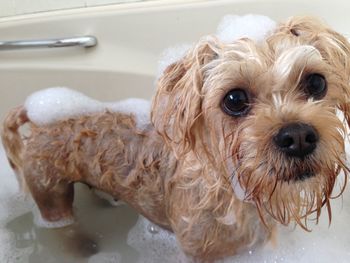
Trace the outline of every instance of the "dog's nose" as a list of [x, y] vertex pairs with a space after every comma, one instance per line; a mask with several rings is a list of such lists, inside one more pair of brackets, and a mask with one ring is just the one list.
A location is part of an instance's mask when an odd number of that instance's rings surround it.
[[310, 125], [302, 123], [292, 123], [281, 128], [278, 133], [274, 138], [274, 141], [281, 151], [285, 152], [288, 156], [302, 158], [312, 153], [315, 149], [319, 140], [319, 136], [315, 128]]

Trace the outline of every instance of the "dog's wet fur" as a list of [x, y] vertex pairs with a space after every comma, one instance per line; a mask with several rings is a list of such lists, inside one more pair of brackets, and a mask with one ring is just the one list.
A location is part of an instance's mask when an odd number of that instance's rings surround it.
[[[341, 192], [333, 193], [339, 173], [347, 177], [344, 142], [348, 123], [350, 119], [349, 108], [350, 45], [345, 38], [313, 17], [295, 17], [281, 24], [260, 43], [244, 38], [225, 45], [213, 36], [203, 38], [181, 59], [168, 67], [158, 81], [158, 88], [152, 104], [150, 124], [142, 129], [137, 128], [135, 115], [109, 111], [72, 118], [45, 125], [36, 125], [28, 118], [25, 106], [20, 106], [9, 113], [3, 125], [2, 138], [10, 163], [33, 197], [44, 220], [52, 222], [73, 218], [74, 183], [81, 182], [112, 195], [115, 199], [123, 200], [154, 223], [174, 232], [184, 252], [194, 260], [210, 262], [273, 239], [276, 222], [286, 225], [295, 222], [308, 231], [307, 221], [311, 218], [318, 219], [324, 205], [331, 216], [330, 200], [344, 190], [346, 180], [342, 181]], [[30, 136], [21, 136], [19, 128], [25, 124], [30, 126]], [[341, 111], [346, 120], [341, 121], [336, 114]]]

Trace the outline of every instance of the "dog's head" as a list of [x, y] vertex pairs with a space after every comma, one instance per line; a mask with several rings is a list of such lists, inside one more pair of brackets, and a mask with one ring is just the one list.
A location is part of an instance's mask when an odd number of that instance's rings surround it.
[[195, 154], [197, 158], [205, 163], [213, 163], [232, 184], [236, 196], [255, 203], [261, 215], [267, 212], [280, 223], [287, 224], [293, 219], [305, 229], [308, 216], [313, 213], [318, 219], [322, 207], [326, 205], [330, 214], [330, 200], [334, 195], [334, 189], [341, 193], [347, 179], [342, 180], [342, 185], [335, 188], [337, 175], [342, 172], [346, 175], [344, 140], [346, 135], [346, 121], [341, 121], [337, 115], [338, 110], [342, 112], [346, 120], [350, 120], [349, 102], [350, 96], [349, 78], [350, 74], [350, 46], [346, 39], [313, 18], [293, 18], [279, 26], [262, 43], [243, 38], [226, 45], [214, 37], [208, 37], [202, 40], [181, 59], [168, 67], [160, 79], [157, 93], [153, 103], [152, 120], [156, 128], [169, 144], [178, 158], [183, 158], [190, 152]]

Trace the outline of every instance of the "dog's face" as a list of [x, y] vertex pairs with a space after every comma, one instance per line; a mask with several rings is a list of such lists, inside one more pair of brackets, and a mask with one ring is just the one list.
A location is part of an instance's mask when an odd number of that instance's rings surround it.
[[309, 18], [300, 19], [294, 18], [279, 27], [261, 44], [248, 39], [242, 39], [230, 44], [223, 44], [213, 37], [203, 40], [180, 61], [168, 67], [159, 81], [159, 89], [153, 104], [152, 120], [156, 128], [170, 144], [178, 158], [183, 158], [189, 152], [193, 152], [205, 163], [213, 163], [232, 184], [236, 196], [255, 203], [261, 215], [267, 212], [274, 218], [283, 224], [287, 224], [293, 219], [305, 229], [308, 215], [314, 213], [318, 219], [322, 205], [326, 205], [330, 214], [329, 200], [334, 196], [333, 189], [341, 193], [346, 180], [339, 187], [335, 187], [337, 175], [342, 171], [346, 175], [344, 140], [346, 135], [346, 122], [337, 118], [337, 110], [342, 111], [347, 121], [350, 117], [348, 102], [350, 97], [349, 76], [350, 72], [349, 45], [345, 38], [324, 26], [317, 21]]

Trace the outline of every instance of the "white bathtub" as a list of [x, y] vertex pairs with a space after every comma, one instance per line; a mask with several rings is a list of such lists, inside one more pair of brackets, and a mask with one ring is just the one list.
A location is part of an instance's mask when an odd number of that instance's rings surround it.
[[[0, 19], [0, 40], [11, 40], [62, 37], [84, 35], [95, 35], [99, 41], [97, 47], [89, 49], [72, 48], [12, 51], [0, 51], [0, 119], [12, 107], [22, 103], [25, 97], [36, 90], [52, 86], [67, 86], [81, 91], [94, 98], [109, 101], [129, 97], [151, 98], [155, 90], [154, 85], [158, 58], [164, 48], [181, 43], [191, 43], [199, 39], [202, 35], [214, 33], [219, 20], [226, 14], [236, 14], [257, 13], [267, 15], [277, 20], [283, 20], [292, 15], [308, 14], [320, 16], [341, 33], [350, 35], [350, 22], [349, 17], [350, 1], [321, 1], [311, 0], [307, 2], [299, 0], [289, 1], [258, 0], [224, 1], [151, 1], [144, 3], [139, 3], [77, 9], [5, 18]], [[74, 261], [103, 262], [173, 262], [179, 252], [173, 238], [162, 232], [152, 234], [147, 232], [150, 227], [146, 221], [139, 221], [136, 227], [137, 215], [127, 207], [110, 208], [90, 194], [86, 189], [78, 192], [77, 213], [83, 228], [98, 240], [101, 251], [98, 255], [89, 259], [74, 259]], [[0, 262], [72, 262], [66, 247], [59, 242], [52, 231], [37, 228], [33, 225], [30, 210], [30, 202], [22, 200], [16, 193], [14, 178], [1, 152], [0, 157], [1, 177], [6, 176], [5, 184], [0, 189], [0, 208], [3, 213], [0, 218]], [[283, 242], [288, 242], [288, 251], [283, 251], [283, 243], [274, 250], [254, 251], [234, 258], [235, 262], [248, 262], [258, 257], [260, 262], [329, 262], [329, 260], [340, 262], [350, 262], [350, 232], [348, 225], [350, 213], [349, 196], [347, 191], [344, 198], [344, 209], [339, 199], [335, 207], [332, 227], [328, 230], [327, 221], [322, 219], [321, 225], [311, 234], [300, 231], [283, 230]], [[339, 236], [343, 229], [349, 234], [347, 239], [343, 234]], [[323, 253], [319, 258], [314, 256]], [[304, 240], [301, 244], [295, 243]]]
[[99, 43], [97, 47], [87, 50], [77, 48], [41, 50], [5, 51], [0, 53], [0, 78], [1, 82], [0, 91], [0, 119], [11, 106], [21, 103], [26, 96], [35, 90], [50, 86], [65, 85], [84, 91], [89, 95], [104, 100], [115, 100], [126, 97], [135, 96], [150, 98], [153, 93], [153, 82], [157, 69], [157, 60], [162, 51], [167, 47], [180, 43], [191, 43], [199, 39], [203, 35], [213, 33], [221, 17], [230, 13], [237, 14], [256, 13], [268, 15], [276, 20], [280, 20], [295, 14], [308, 14], [317, 15], [325, 19], [328, 23], [339, 31], [346, 34], [350, 32], [348, 13], [350, 9], [350, 2], [344, 0], [326, 1], [310, 0], [306, 2], [301, 0], [287, 1], [242, 0], [226, 1], [164, 1], [149, 1], [149, 2], [67, 10], [6, 18], [0, 19], [0, 40], [11, 40], [41, 38], [54, 38], [89, 34], [97, 36]]

